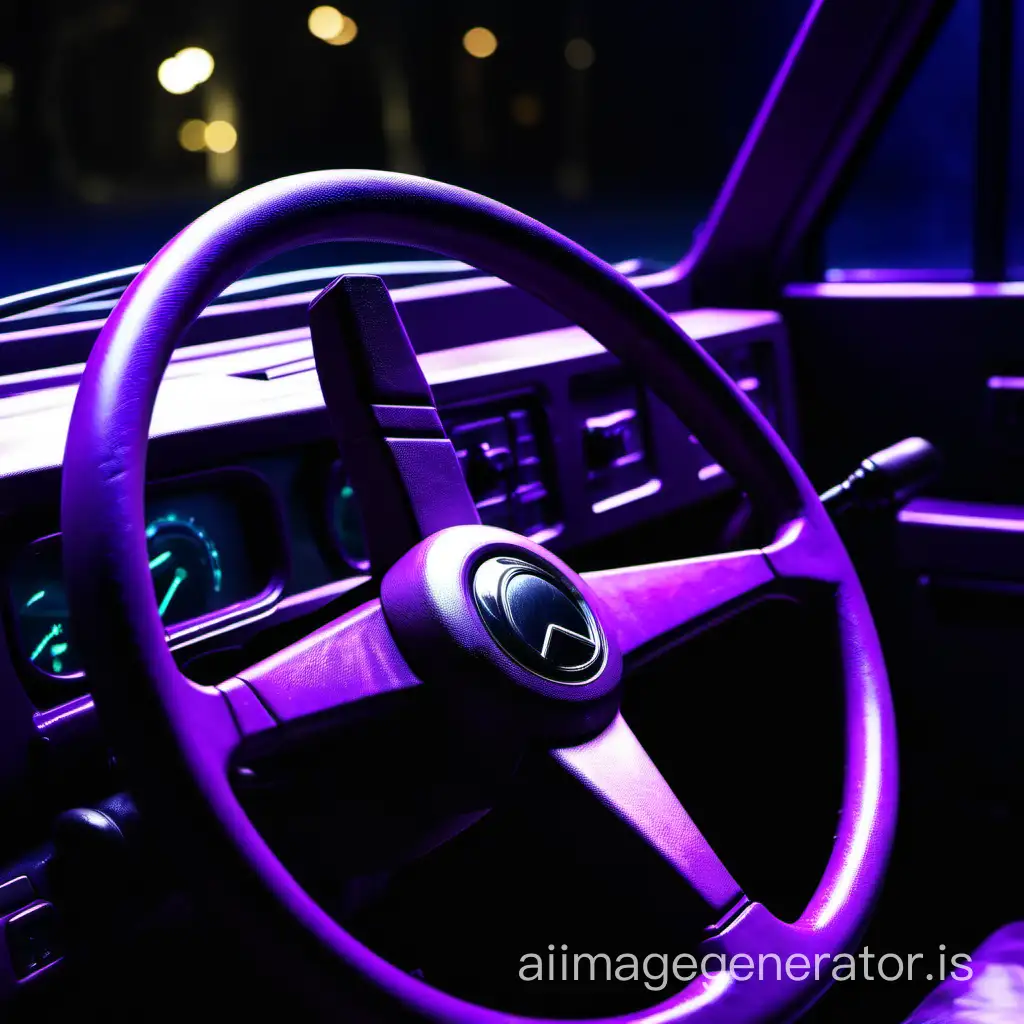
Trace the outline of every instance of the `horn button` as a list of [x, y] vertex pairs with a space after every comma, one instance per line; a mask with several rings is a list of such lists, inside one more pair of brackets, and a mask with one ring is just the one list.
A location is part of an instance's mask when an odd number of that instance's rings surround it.
[[615, 713], [622, 663], [613, 632], [607, 632], [598, 617], [597, 602], [584, 580], [555, 555], [523, 537], [489, 526], [468, 525], [439, 530], [406, 553], [385, 575], [381, 586], [381, 604], [397, 645], [421, 681], [450, 694], [455, 706], [491, 709], [498, 720], [571, 736], [590, 732]]

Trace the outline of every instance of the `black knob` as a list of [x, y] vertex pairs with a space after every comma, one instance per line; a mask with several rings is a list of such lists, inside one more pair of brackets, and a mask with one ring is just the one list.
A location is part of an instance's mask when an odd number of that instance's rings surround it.
[[49, 871], [55, 899], [72, 921], [89, 919], [91, 929], [129, 909], [139, 895], [140, 844], [138, 815], [134, 805], [126, 796], [121, 795], [102, 802], [99, 806], [73, 808], [58, 815], [52, 826], [54, 852]]

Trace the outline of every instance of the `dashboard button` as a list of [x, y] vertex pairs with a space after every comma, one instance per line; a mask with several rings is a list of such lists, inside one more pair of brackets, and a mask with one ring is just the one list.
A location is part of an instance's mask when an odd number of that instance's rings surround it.
[[625, 408], [606, 415], [591, 417], [586, 420], [584, 436], [585, 453], [587, 468], [591, 473], [598, 472], [641, 458], [643, 453], [643, 444], [637, 412], [634, 408]]
[[60, 937], [60, 922], [55, 908], [51, 903], [40, 902], [8, 919], [4, 932], [14, 974], [21, 980], [60, 959], [64, 950]]

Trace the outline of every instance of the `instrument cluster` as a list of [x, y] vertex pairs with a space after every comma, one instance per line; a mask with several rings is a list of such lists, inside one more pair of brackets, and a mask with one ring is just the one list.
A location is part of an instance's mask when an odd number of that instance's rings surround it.
[[[203, 635], [266, 607], [280, 595], [285, 574], [286, 548], [275, 499], [260, 476], [242, 469], [200, 474], [153, 486], [147, 497], [145, 535], [154, 595], [170, 641], [183, 635]], [[57, 532], [28, 543], [14, 558], [7, 572], [8, 594], [7, 613], [14, 652], [30, 690], [34, 682], [45, 691], [76, 691], [76, 681], [84, 680], [80, 648], [70, 619], [64, 579], [61, 535]]]

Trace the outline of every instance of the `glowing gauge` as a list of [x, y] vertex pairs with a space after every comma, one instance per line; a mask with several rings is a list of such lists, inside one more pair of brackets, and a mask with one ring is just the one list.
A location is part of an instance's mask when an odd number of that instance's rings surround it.
[[22, 647], [29, 662], [38, 670], [48, 675], [60, 678], [76, 676], [82, 671], [69, 631], [69, 619], [66, 599], [62, 583], [55, 579], [23, 600], [15, 611], [18, 617]]
[[217, 607], [216, 596], [222, 588], [222, 571], [219, 552], [211, 537], [191, 518], [182, 518], [172, 511], [151, 521], [146, 528], [147, 545], [160, 616], [167, 626], [200, 617]]
[[17, 646], [24, 659], [39, 673], [62, 680], [82, 675], [82, 668], [77, 647], [71, 634], [67, 599], [64, 586], [59, 537], [52, 536], [35, 542], [24, 549], [12, 565], [10, 576], [11, 613], [17, 636]]

